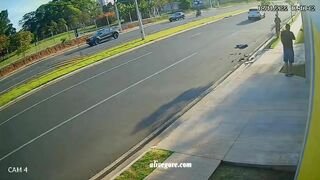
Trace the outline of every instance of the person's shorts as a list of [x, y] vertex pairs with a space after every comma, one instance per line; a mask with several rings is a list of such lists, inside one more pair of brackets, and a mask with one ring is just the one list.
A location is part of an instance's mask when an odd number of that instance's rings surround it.
[[284, 49], [284, 54], [283, 59], [285, 63], [289, 63], [287, 62], [292, 63], [294, 62], [294, 53], [293, 49]]

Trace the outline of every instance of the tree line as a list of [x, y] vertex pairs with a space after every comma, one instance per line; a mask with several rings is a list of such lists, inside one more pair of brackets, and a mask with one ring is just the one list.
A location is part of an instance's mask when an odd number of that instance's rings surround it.
[[[18, 53], [24, 53], [29, 47], [30, 43], [35, 42], [53, 36], [57, 34], [92, 25], [99, 26], [103, 26], [109, 23], [113, 23], [116, 21], [114, 4], [110, 3], [102, 7], [98, 4], [96, 0], [54, 0], [42, 5], [34, 11], [25, 14], [19, 22], [19, 24], [22, 28], [18, 33], [8, 18], [8, 11], [6, 10], [1, 11], [0, 18], [0, 56], [16, 51]], [[191, 8], [192, 0], [138, 0], [139, 8], [143, 18], [147, 18], [161, 15], [163, 6], [169, 3], [178, 2], [180, 3], [182, 9], [187, 9]], [[136, 9], [135, 10], [134, 0], [118, 0], [117, 4], [121, 18], [124, 22], [128, 22], [137, 20]]]
[[18, 54], [23, 53], [28, 49], [30, 43], [33, 39], [34, 37], [32, 33], [31, 32], [22, 30], [23, 31], [16, 32], [16, 30], [13, 26], [8, 17], [8, 10], [4, 10], [0, 12], [0, 57], [4, 57], [5, 55], [11, 53], [9, 52], [17, 51]]

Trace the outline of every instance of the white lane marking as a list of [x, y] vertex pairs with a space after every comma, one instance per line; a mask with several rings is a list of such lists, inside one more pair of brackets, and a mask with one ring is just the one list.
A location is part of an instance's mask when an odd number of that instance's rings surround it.
[[[57, 67], [52, 67], [48, 69], [40, 72], [36, 74], [31, 76], [31, 77], [28, 78], [18, 82], [2, 91], [0, 93], [1, 94], [5, 92], [6, 92], [12, 88], [17, 86], [35, 77], [37, 77], [37, 76], [42, 74], [46, 72], [51, 70], [52, 69], [56, 68]], [[19, 78], [18, 76], [16, 79]], [[8, 83], [11, 82], [10, 80]]]
[[28, 145], [40, 138], [69, 122], [80, 116], [85, 113], [111, 99], [123, 93], [132, 88], [149, 79], [159, 74], [176, 65], [184, 61], [185, 61], [199, 53], [194, 53], [180, 60], [161, 70], [141, 80], [118, 92], [99, 102], [86, 109], [75, 115], [63, 122], [44, 132], [43, 133], [24, 144], [2, 157], [1, 156], [0, 162], [11, 155]]
[[190, 38], [192, 38], [201, 34], [202, 33], [198, 33], [191, 35]]
[[112, 68], [97, 74], [80, 82], [69, 87], [54, 94], [32, 105], [16, 114], [9, 118], [3, 122], [0, 123], [0, 127], [11, 120], [25, 112], [48, 100], [58, 95], [71, 89], [84, 83], [97, 77], [101, 75], [109, 72], [121, 67], [137, 60], [141, 58], [151, 54], [153, 52], [150, 52], [135, 58], [126, 62], [116, 66]]

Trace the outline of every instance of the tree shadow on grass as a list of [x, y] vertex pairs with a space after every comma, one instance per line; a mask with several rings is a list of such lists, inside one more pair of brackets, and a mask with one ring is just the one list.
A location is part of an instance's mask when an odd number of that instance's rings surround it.
[[136, 126], [132, 132], [132, 134], [134, 134], [138, 132], [147, 128], [151, 130], [152, 131], [174, 116], [177, 113], [183, 109], [187, 104], [191, 102], [197, 98], [209, 88], [211, 87], [213, 83], [210, 83], [207, 85], [196, 88], [193, 88], [186, 91], [181, 94], [171, 101], [166, 104], [163, 105], [159, 108], [153, 113], [149, 116], [141, 120]]

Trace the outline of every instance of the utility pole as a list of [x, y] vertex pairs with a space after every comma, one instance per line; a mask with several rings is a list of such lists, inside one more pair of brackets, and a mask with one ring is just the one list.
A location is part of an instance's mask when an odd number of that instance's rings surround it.
[[119, 12], [117, 7], [117, 3], [116, 2], [118, 1], [115, 0], [114, 3], [116, 14], [119, 28], [120, 31], [122, 31], [121, 20], [120, 19]]
[[145, 38], [145, 34], [143, 25], [142, 20], [141, 13], [140, 13], [137, 0], [135, 0], [135, 4], [137, 13], [138, 20], [140, 28], [141, 36], [142, 40], [146, 39]]

